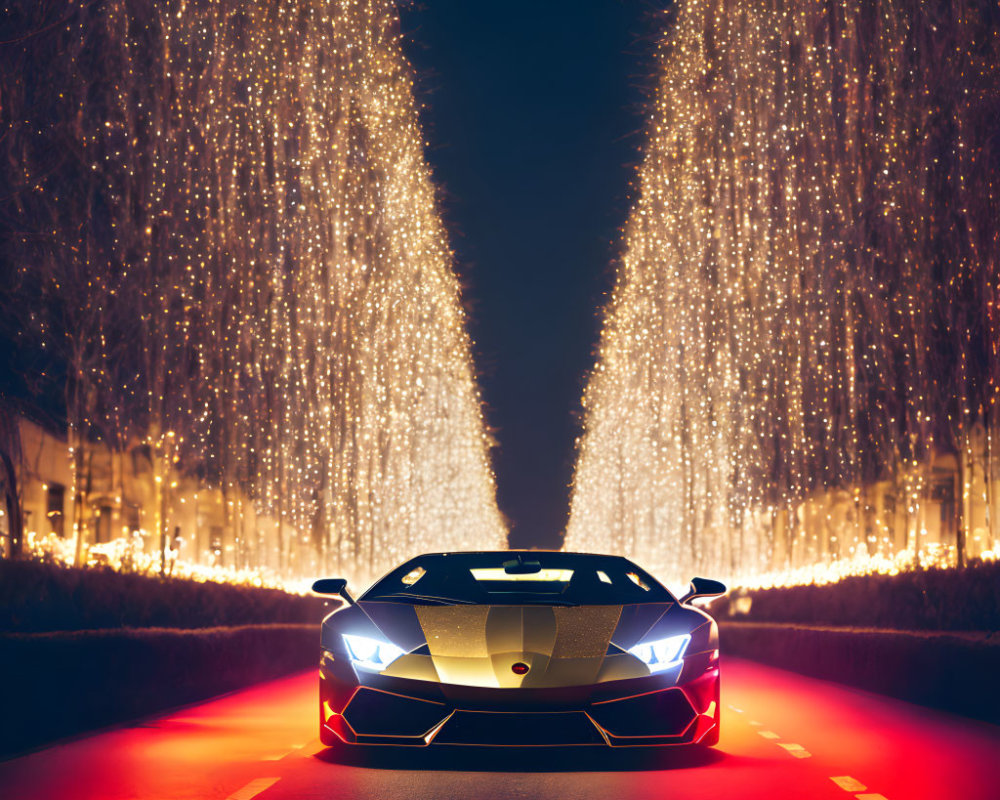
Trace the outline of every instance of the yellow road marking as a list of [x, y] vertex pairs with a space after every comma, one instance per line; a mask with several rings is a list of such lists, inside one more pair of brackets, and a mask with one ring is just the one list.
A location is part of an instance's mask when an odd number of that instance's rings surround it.
[[790, 743], [782, 743], [778, 742], [779, 746], [787, 750], [792, 755], [797, 758], [806, 758], [811, 757], [811, 753], [802, 746], [798, 744]]
[[845, 791], [852, 792], [861, 792], [865, 791], [867, 787], [861, 782], [850, 776], [835, 776], [830, 778], [837, 786]]
[[757, 733], [764, 738], [769, 739], [777, 739], [781, 737], [779, 735], [771, 731], [766, 730], [762, 730]]
[[234, 793], [229, 796], [226, 800], [250, 800], [279, 781], [280, 777], [268, 777], [255, 779]]
[[859, 794], [855, 795], [857, 800], [888, 800], [884, 795], [877, 793], [867, 793], [865, 794]]

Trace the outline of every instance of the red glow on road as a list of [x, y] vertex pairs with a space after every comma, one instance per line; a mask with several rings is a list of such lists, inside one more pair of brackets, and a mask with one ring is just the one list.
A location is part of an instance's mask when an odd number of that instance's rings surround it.
[[346, 748], [324, 749], [317, 740], [317, 681], [314, 671], [263, 685], [143, 723], [87, 737], [0, 764], [0, 795], [5, 800], [105, 800], [189, 798], [226, 800], [246, 787], [260, 787], [259, 800], [339, 798], [393, 800], [529, 797], [533, 800], [592, 799], [628, 796], [646, 798], [723, 797], [735, 800], [853, 800], [858, 794], [897, 800], [993, 800], [1000, 761], [1000, 729], [747, 662], [722, 658], [722, 738], [719, 748], [623, 751], [592, 748], [482, 750], [477, 748], [382, 748], [362, 752]]
[[[863, 780], [870, 792], [885, 794], [891, 800], [953, 800], [1000, 796], [1000, 727], [926, 709], [825, 682], [812, 680], [781, 671], [763, 669], [753, 663], [723, 658], [723, 673], [733, 692], [723, 691], [723, 711], [727, 713], [726, 703], [737, 697], [744, 714], [772, 725], [771, 719], [780, 719], [780, 729], [794, 734], [831, 776], [845, 774], [838, 767]], [[723, 745], [730, 744], [724, 733]]]
[[165, 798], [224, 798], [248, 781], [263, 774], [261, 764], [273, 766], [273, 760], [292, 752], [296, 746], [314, 745], [313, 752], [320, 749], [316, 731], [318, 721], [315, 671], [271, 682], [139, 724], [80, 739], [0, 764], [0, 794], [4, 800], [46, 798], [65, 800], [127, 800]]

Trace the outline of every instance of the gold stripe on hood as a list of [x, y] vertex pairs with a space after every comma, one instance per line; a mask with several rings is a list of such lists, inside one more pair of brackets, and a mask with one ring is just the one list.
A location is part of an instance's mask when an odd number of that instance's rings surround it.
[[619, 623], [622, 606], [611, 606], [554, 607], [557, 634], [554, 646], [551, 654], [553, 658], [598, 658], [604, 656], [613, 633]]
[[453, 606], [417, 606], [415, 610], [431, 654], [440, 657], [485, 658], [497, 652], [522, 650], [543, 653], [554, 658], [599, 658], [604, 656], [611, 637], [620, 620], [622, 606], [582, 606], [578, 607], [457, 605]]
[[[432, 662], [442, 684], [505, 688], [583, 685], [595, 682], [605, 659], [608, 644], [621, 618], [622, 606], [587, 606], [573, 607], [538, 605], [500, 605], [416, 606], [415, 611], [425, 635]], [[519, 662], [528, 665], [527, 673], [515, 673], [511, 666]]]
[[456, 605], [454, 606], [415, 606], [416, 614], [427, 641], [428, 647], [432, 655], [443, 657], [486, 658], [489, 654], [486, 632], [486, 622], [491, 606], [479, 605]]

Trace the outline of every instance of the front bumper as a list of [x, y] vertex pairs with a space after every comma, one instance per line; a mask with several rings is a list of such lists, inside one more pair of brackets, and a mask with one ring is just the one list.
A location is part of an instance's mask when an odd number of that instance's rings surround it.
[[360, 744], [520, 746], [609, 745], [613, 747], [645, 745], [680, 745], [698, 742], [718, 724], [719, 672], [717, 656], [706, 653], [687, 659], [679, 674], [663, 674], [591, 685], [541, 689], [501, 689], [473, 687], [363, 673], [360, 677], [349, 663], [325, 659], [320, 671], [320, 718], [324, 741], [333, 741], [331, 733], [344, 742]]

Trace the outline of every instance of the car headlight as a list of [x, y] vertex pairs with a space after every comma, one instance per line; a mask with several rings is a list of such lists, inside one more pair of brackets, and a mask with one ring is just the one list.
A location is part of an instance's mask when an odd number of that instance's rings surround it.
[[381, 671], [405, 652], [395, 645], [385, 641], [357, 635], [342, 634], [348, 655], [353, 663], [364, 668]]
[[649, 642], [640, 643], [629, 649], [628, 652], [646, 664], [652, 674], [661, 671], [677, 666], [682, 663], [684, 653], [691, 639], [690, 634], [683, 634]]

